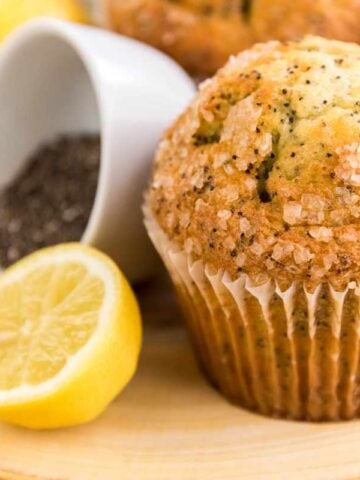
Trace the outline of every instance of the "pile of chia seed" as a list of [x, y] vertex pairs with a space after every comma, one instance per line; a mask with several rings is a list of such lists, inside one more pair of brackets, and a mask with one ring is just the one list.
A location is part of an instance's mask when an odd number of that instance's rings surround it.
[[0, 193], [0, 267], [7, 267], [22, 257], [42, 247], [72, 241], [79, 241], [83, 234], [90, 215], [95, 197], [99, 172], [100, 154], [100, 139], [98, 135], [81, 135], [83, 136], [62, 137], [49, 144], [43, 146], [30, 157], [22, 170]]

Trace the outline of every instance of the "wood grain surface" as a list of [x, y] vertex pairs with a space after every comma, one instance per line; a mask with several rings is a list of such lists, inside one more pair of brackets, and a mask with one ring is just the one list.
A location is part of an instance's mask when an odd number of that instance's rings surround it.
[[263, 418], [230, 405], [207, 384], [197, 369], [173, 300], [163, 284], [155, 290], [144, 287], [139, 293], [145, 312], [145, 341], [139, 371], [132, 383], [97, 421], [80, 427], [50, 432], [33, 432], [0, 424], [0, 480], [236, 480], [352, 480], [360, 478], [360, 422], [321, 425], [280, 421]]

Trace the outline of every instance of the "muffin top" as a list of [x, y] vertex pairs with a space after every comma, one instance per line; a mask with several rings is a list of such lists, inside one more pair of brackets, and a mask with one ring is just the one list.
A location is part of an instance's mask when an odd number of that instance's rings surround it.
[[257, 285], [273, 277], [283, 289], [295, 281], [304, 281], [309, 289], [322, 282], [330, 282], [337, 290], [360, 277], [360, 46], [313, 37], [297, 42], [259, 44], [235, 57], [212, 79], [203, 83], [195, 100], [164, 136], [157, 153], [149, 195], [150, 206], [156, 219], [171, 241], [191, 255], [193, 260], [201, 259], [212, 269], [227, 271], [233, 279], [245, 272]]
[[251, 30], [257, 41], [265, 41], [270, 39], [287, 40], [299, 38], [306, 34], [319, 35], [327, 38], [348, 41], [359, 41], [359, 31], [358, 26], [360, 11], [360, 3], [356, 0], [258, 0], [249, 2], [249, 7]]
[[[239, 0], [110, 0], [106, 0], [106, 23], [113, 30], [148, 43], [162, 50], [171, 56], [192, 74], [204, 78], [214, 73], [228, 58], [231, 54], [250, 47], [255, 41], [248, 18], [249, 5], [247, 1], [243, 3]], [[356, 33], [352, 40], [360, 39], [360, 35]], [[355, 28], [349, 30], [357, 33], [357, 23]], [[358, 19], [359, 15], [353, 15], [354, 21]], [[353, 4], [355, 0], [346, 0]], [[262, 22], [262, 15], [258, 20]]]
[[360, 30], [358, 26], [360, 18], [360, 0], [177, 0], [104, 0], [106, 24], [120, 33], [137, 38], [165, 51], [193, 74], [202, 76], [212, 74], [228, 59], [229, 55], [249, 47], [257, 42], [271, 39], [286, 40], [301, 38], [305, 34], [319, 35], [337, 40], [360, 42]]

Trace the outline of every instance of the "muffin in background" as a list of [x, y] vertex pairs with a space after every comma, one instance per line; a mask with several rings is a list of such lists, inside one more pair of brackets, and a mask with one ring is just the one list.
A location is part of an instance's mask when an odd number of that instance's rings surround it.
[[219, 67], [223, 65], [231, 54], [248, 47], [253, 43], [249, 27], [243, 19], [237, 2], [226, 2], [219, 0], [208, 2], [201, 0], [182, 0], [175, 2], [167, 0], [104, 0], [106, 25], [111, 29], [119, 33], [138, 39], [166, 52], [192, 74], [199, 76], [206, 76], [215, 72]]
[[235, 57], [212, 79], [203, 83], [195, 100], [164, 136], [156, 156], [152, 181], [147, 196], [145, 211], [147, 230], [165, 263], [178, 292], [197, 354], [209, 378], [231, 401], [267, 415], [294, 419], [321, 420], [349, 419], [359, 416], [360, 400], [359, 342], [360, 338], [360, 46], [308, 36], [300, 42], [259, 44]]
[[335, 0], [257, 0], [251, 2], [251, 25], [257, 42], [275, 39], [283, 41], [302, 37], [307, 34], [319, 35], [331, 39], [360, 42], [360, 32], [358, 27], [360, 16], [360, 3], [356, 0], [345, 0], [341, 1]]
[[106, 25], [119, 33], [136, 38], [165, 51], [194, 75], [206, 76], [212, 74], [226, 62], [231, 54], [235, 54], [259, 41], [296, 39], [306, 34], [313, 34], [345, 41], [360, 42], [360, 30], [358, 26], [360, 19], [360, 3], [356, 0], [317, 0], [259, 0], [253, 1], [243, 0], [163, 0], [103, 0]]

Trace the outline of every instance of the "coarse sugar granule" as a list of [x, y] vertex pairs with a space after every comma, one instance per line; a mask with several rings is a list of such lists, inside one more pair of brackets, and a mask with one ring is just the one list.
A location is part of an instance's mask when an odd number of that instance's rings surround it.
[[0, 266], [7, 267], [22, 257], [40, 248], [61, 243], [80, 240], [86, 227], [92, 208], [96, 193], [98, 179], [100, 159], [100, 136], [87, 134], [75, 136], [63, 136], [41, 147], [29, 158], [24, 167], [14, 179], [0, 191]]

